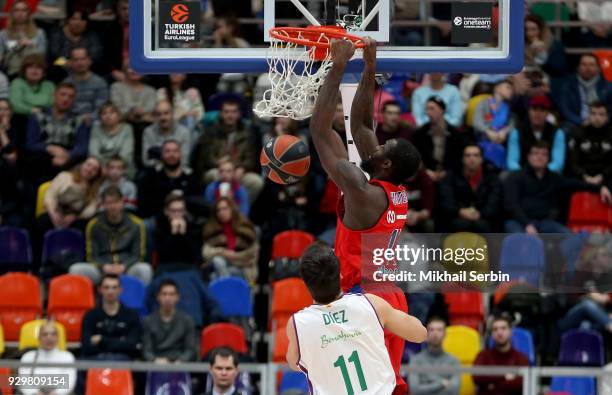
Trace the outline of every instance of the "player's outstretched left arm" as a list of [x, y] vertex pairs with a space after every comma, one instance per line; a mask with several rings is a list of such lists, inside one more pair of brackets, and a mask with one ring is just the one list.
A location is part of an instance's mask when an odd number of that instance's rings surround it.
[[299, 347], [293, 320], [293, 318], [288, 320], [286, 327], [286, 332], [289, 342], [288, 349], [286, 355], [286, 359], [288, 364], [291, 369], [297, 371], [301, 371], [297, 364], [298, 364], [299, 360]]
[[374, 124], [374, 99], [375, 81], [377, 44], [375, 40], [366, 36], [363, 40], [364, 44], [363, 57], [365, 65], [358, 88], [353, 101], [351, 109], [351, 133], [361, 159], [364, 160], [370, 157], [375, 151], [378, 145], [377, 139], [373, 130]]
[[416, 343], [420, 343], [426, 340], [427, 334], [427, 330], [418, 319], [392, 307], [387, 301], [373, 294], [366, 294], [366, 296], [372, 304], [384, 328], [389, 330], [396, 335], [408, 341]]

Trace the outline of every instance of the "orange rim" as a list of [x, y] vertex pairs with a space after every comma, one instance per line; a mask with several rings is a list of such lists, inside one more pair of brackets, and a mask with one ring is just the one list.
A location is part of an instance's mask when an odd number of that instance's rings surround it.
[[363, 48], [364, 44], [361, 37], [349, 34], [343, 28], [334, 26], [310, 26], [306, 27], [275, 27], [270, 30], [270, 36], [278, 40], [289, 42], [309, 47], [323, 48], [328, 49], [331, 43], [318, 41], [323, 36], [333, 39], [346, 39], [353, 42], [357, 48]]

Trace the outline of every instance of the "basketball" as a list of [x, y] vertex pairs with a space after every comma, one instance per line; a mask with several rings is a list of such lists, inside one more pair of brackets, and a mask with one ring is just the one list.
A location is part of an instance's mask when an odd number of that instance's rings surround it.
[[308, 172], [310, 161], [310, 157], [308, 148], [304, 142], [297, 137], [289, 135], [282, 135], [268, 141], [263, 148], [260, 155], [260, 162], [265, 173], [269, 179], [278, 184], [290, 184], [296, 182]]

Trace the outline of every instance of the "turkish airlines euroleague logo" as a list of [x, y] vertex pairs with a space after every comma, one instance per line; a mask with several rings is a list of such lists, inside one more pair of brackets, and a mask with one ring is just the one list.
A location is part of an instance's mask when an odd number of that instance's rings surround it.
[[187, 5], [183, 4], [175, 4], [171, 9], [171, 17], [174, 22], [177, 23], [181, 24], [186, 22], [189, 18], [189, 9]]

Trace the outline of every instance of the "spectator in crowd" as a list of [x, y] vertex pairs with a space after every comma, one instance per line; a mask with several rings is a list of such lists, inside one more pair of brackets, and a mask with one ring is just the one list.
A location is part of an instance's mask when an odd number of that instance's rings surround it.
[[158, 288], [157, 299], [160, 309], [146, 317], [143, 322], [143, 357], [145, 361], [152, 361], [159, 364], [191, 362], [196, 360], [198, 348], [194, 320], [189, 316], [176, 308], [180, 298], [178, 287], [174, 281], [168, 279], [162, 281]]
[[211, 277], [215, 278], [236, 275], [244, 277], [252, 284], [256, 283], [258, 272], [257, 262], [259, 251], [259, 245], [255, 229], [251, 222], [245, 216], [241, 214], [235, 202], [230, 197], [220, 197], [214, 206], [209, 220], [204, 228], [204, 243], [202, 255], [211, 272]]
[[100, 188], [99, 199], [101, 203], [102, 194], [108, 187], [112, 186], [116, 187], [120, 190], [123, 197], [124, 204], [124, 208], [132, 213], [137, 211], [137, 189], [134, 183], [125, 177], [125, 162], [119, 155], [114, 155], [105, 163], [105, 178]]
[[116, 105], [125, 120], [131, 123], [151, 123], [153, 120], [153, 113], [155, 109], [156, 99], [156, 94], [155, 89], [141, 81], [143, 77], [132, 70], [126, 60], [124, 63], [123, 70], [125, 77], [124, 79], [113, 83], [110, 90], [111, 101]]
[[102, 180], [101, 164], [96, 158], [90, 157], [70, 170], [59, 173], [51, 182], [44, 196], [44, 203], [45, 213], [38, 218], [38, 225], [41, 237], [48, 229], [74, 227], [84, 230], [86, 222], [96, 214], [96, 199]]
[[205, 394], [206, 395], [239, 395], [239, 393], [236, 389], [235, 385], [236, 379], [239, 374], [238, 363], [239, 365], [238, 355], [234, 350], [225, 347], [221, 347], [213, 350], [210, 355], [211, 372], [213, 383], [212, 391]]
[[4, 72], [0, 71], [0, 99], [8, 99], [9, 97], [9, 82], [8, 78]]
[[261, 142], [263, 146], [270, 139], [284, 135], [289, 135], [294, 136], [299, 138], [308, 146], [310, 144], [307, 133], [305, 133], [303, 129], [300, 129], [297, 121], [287, 117], [273, 117], [270, 129], [263, 134]]
[[[442, 319], [438, 317], [432, 317], [427, 324], [427, 347], [410, 359], [409, 367], [450, 367], [459, 368], [459, 361], [453, 356], [444, 351], [442, 347], [443, 342], [446, 335], [446, 322]], [[409, 383], [410, 393], [414, 395], [427, 395], [431, 394], [442, 395], [458, 395], [460, 384], [460, 374], [444, 373], [433, 373], [420, 372], [409, 374]]]
[[97, 157], [106, 162], [116, 155], [122, 158], [129, 178], [133, 178], [135, 174], [134, 161], [134, 139], [132, 126], [128, 123], [122, 122], [120, 113], [116, 106], [111, 102], [106, 102], [99, 107], [98, 115], [100, 120], [93, 125], [89, 139], [89, 154]]
[[511, 112], [515, 120], [520, 120], [527, 119], [529, 106], [531, 99], [537, 96], [549, 96], [551, 91], [549, 84], [549, 80], [545, 74], [539, 70], [531, 68], [525, 68], [520, 73], [514, 74], [510, 77], [513, 87], [513, 97], [511, 103]]
[[506, 160], [505, 146], [507, 137], [510, 131], [513, 127], [513, 121], [509, 103], [512, 98], [513, 92], [512, 84], [508, 80], [504, 79], [495, 83], [493, 90], [493, 94], [490, 98], [482, 100], [475, 110], [473, 120], [473, 126], [476, 136], [484, 150], [485, 158], [495, 165], [498, 168], [504, 168]]
[[551, 108], [551, 104], [549, 100], [546, 96], [535, 96], [530, 101], [528, 113], [528, 121], [511, 130], [508, 140], [507, 169], [511, 171], [519, 170], [525, 166], [527, 160], [527, 156], [531, 148], [536, 142], [541, 141], [546, 142], [552, 149], [551, 160], [548, 166], [549, 170], [555, 172], [562, 173], [565, 167], [566, 149], [566, 138], [565, 132], [548, 121]]
[[609, 185], [612, 181], [612, 128], [609, 121], [608, 107], [601, 102], [593, 102], [590, 107], [590, 112], [588, 125], [581, 127], [569, 141], [570, 161], [571, 171], [574, 176], [589, 183], [597, 185]]
[[263, 186], [263, 181], [260, 175], [255, 173], [257, 162], [258, 148], [254, 132], [241, 120], [240, 103], [230, 99], [222, 103], [218, 123], [207, 130], [198, 140], [194, 149], [192, 167], [198, 176], [203, 176], [204, 183], [207, 184], [218, 178], [218, 171], [215, 167], [222, 156], [229, 156], [236, 165], [236, 180], [240, 181], [246, 188], [251, 202], [255, 200]]
[[226, 196], [231, 197], [238, 205], [242, 214], [248, 216], [250, 208], [248, 194], [244, 186], [239, 183], [235, 177], [235, 166], [229, 157], [222, 157], [219, 161], [218, 167], [219, 173], [219, 180], [211, 183], [207, 186], [204, 194], [207, 202], [212, 206], [219, 197]]
[[434, 183], [428, 175], [425, 169], [420, 169], [417, 173], [414, 178], [406, 183], [406, 187], [408, 196], [408, 204], [410, 208], [407, 215], [406, 222], [406, 227], [410, 232], [425, 233], [434, 232], [435, 226], [433, 219], [435, 200], [435, 187]]
[[558, 97], [563, 87], [564, 79], [568, 73], [568, 67], [563, 44], [555, 38], [544, 20], [541, 16], [534, 14], [530, 14], [525, 17], [525, 65], [537, 68], [546, 73], [550, 79], [553, 97]]
[[81, 353], [83, 358], [88, 359], [129, 361], [140, 354], [139, 347], [141, 340], [141, 324], [137, 312], [123, 305], [118, 298], [122, 291], [119, 275], [113, 274], [105, 274], [101, 279], [98, 291], [101, 297], [101, 304], [84, 314], [82, 323], [81, 346]]
[[195, 270], [199, 272], [202, 261], [201, 251], [202, 243], [202, 227], [196, 225], [187, 210], [185, 198], [180, 193], [172, 192], [165, 198], [163, 213], [157, 215], [155, 222], [156, 224], [154, 236], [158, 265], [156, 269], [156, 275], [166, 272], [171, 272], [189, 270]]
[[440, 97], [434, 96], [427, 100], [426, 107], [427, 114], [430, 120], [413, 133], [412, 142], [422, 155], [422, 161], [428, 176], [435, 182], [439, 182], [446, 174], [446, 172], [459, 166], [461, 158], [462, 148], [464, 144], [465, 136], [449, 123], [445, 119], [444, 115], [446, 108], [445, 102]]
[[596, 56], [592, 54], [583, 54], [580, 59], [577, 71], [574, 75], [567, 77], [566, 82], [559, 101], [559, 106], [560, 112], [564, 120], [573, 126], [579, 126], [584, 124], [588, 121], [589, 111], [589, 105], [597, 100], [605, 103], [608, 107], [612, 106], [612, 85], [601, 76], [599, 65]]
[[35, 54], [25, 57], [21, 65], [20, 75], [11, 82], [9, 99], [16, 114], [29, 115], [35, 112], [39, 113], [44, 112], [52, 106], [55, 87], [53, 83], [44, 79], [46, 67], [45, 61], [43, 56], [39, 54]]
[[401, 121], [401, 105], [396, 101], [388, 101], [383, 106], [382, 113], [383, 121], [376, 129], [376, 136], [379, 144], [384, 145], [389, 140], [395, 138], [402, 138], [408, 140], [410, 140], [413, 130], [406, 124]]
[[41, 55], [46, 54], [47, 42], [45, 31], [37, 27], [32, 15], [30, 4], [25, 0], [18, 0], [13, 3], [9, 14], [6, 28], [0, 32], [0, 62], [10, 77], [14, 77], [21, 69], [24, 58], [35, 53]]
[[[491, 326], [491, 334], [494, 344], [494, 348], [481, 350], [474, 361], [474, 366], [529, 366], [529, 362], [527, 356], [513, 348], [512, 341], [512, 324], [509, 318], [505, 316], [498, 316], [493, 319]], [[501, 376], [483, 376], [473, 375], [473, 379], [479, 390], [478, 394], [487, 395], [513, 395], [520, 394], [522, 390], [522, 377], [509, 373]]]
[[104, 50], [96, 33], [88, 29], [89, 19], [88, 13], [80, 8], [76, 8], [68, 14], [62, 26], [51, 33], [49, 40], [49, 59], [52, 64], [57, 64], [63, 66], [69, 58], [73, 56], [72, 51], [76, 48], [81, 48], [86, 51], [89, 62], [95, 66], [103, 62]]
[[181, 152], [179, 143], [174, 140], [167, 140], [162, 144], [161, 151], [161, 163], [153, 168], [147, 169], [137, 183], [138, 189], [138, 195], [142, 197], [139, 202], [139, 212], [143, 218], [148, 218], [162, 212], [166, 196], [171, 192], [176, 190], [181, 191], [186, 198], [192, 197], [196, 195], [201, 196], [201, 192], [198, 192], [196, 181], [190, 169], [181, 166]]
[[439, 207], [449, 231], [455, 232], [466, 231], [478, 233], [491, 233], [495, 228], [496, 217], [498, 217], [501, 204], [501, 183], [496, 175], [483, 165], [483, 158], [481, 146], [474, 144], [467, 144], [463, 150], [463, 169], [449, 174], [440, 184], [439, 194], [440, 198]]
[[6, 99], [0, 99], [0, 160], [4, 160], [8, 164], [15, 165], [17, 160], [17, 149], [19, 148], [18, 131], [12, 124], [12, 112], [10, 102]]
[[172, 103], [174, 119], [192, 132], [194, 132], [198, 124], [204, 117], [204, 108], [200, 93], [197, 88], [186, 88], [185, 83], [187, 76], [184, 74], [178, 74], [174, 73], [169, 75], [169, 84], [157, 90], [157, 101], [167, 101]]
[[579, 1], [577, 4], [577, 10], [578, 18], [584, 22], [588, 22], [588, 29], [587, 33], [583, 35], [582, 39], [585, 47], [609, 47], [612, 40], [612, 35], [610, 29], [610, 21], [612, 21], [612, 6], [609, 2]]
[[75, 104], [73, 110], [76, 114], [82, 116], [87, 124], [91, 124], [95, 118], [100, 107], [109, 100], [109, 90], [108, 85], [104, 79], [91, 71], [92, 60], [89, 55], [87, 49], [83, 47], [75, 47], [70, 52], [69, 64], [70, 74], [64, 81], [73, 84], [76, 88]]
[[123, 196], [119, 188], [110, 186], [102, 192], [102, 202], [104, 211], [100, 213], [88, 223], [86, 231], [87, 263], [75, 263], [70, 268], [70, 273], [85, 276], [91, 279], [94, 284], [98, 284], [103, 274], [113, 274], [117, 275], [126, 274], [139, 278], [147, 285], [151, 280], [153, 275], [151, 266], [147, 263], [143, 262], [145, 254], [145, 232], [144, 225], [141, 219], [131, 214], [125, 212]]
[[504, 226], [507, 233], [519, 233], [526, 232], [530, 234], [545, 233], [569, 233], [569, 229], [558, 222], [558, 204], [557, 200], [561, 192], [575, 190], [585, 190], [600, 193], [602, 201], [612, 204], [612, 197], [608, 188], [565, 177], [548, 169], [550, 148], [545, 141], [537, 142], [531, 147], [527, 157], [528, 165], [522, 170], [510, 174], [506, 180], [504, 187], [505, 208], [510, 215]]
[[[70, 364], [76, 362], [72, 352], [60, 350], [58, 347], [59, 334], [57, 325], [52, 321], [45, 321], [38, 329], [38, 336], [39, 346], [36, 350], [27, 351], [20, 359], [21, 363], [62, 364]], [[76, 386], [77, 372], [75, 368], [55, 367], [19, 367], [19, 377], [27, 381], [27, 378], [36, 375], [52, 375], [56, 377], [60, 375], [67, 375], [66, 380], [66, 386], [62, 389], [56, 389], [50, 392], [44, 386], [32, 385], [25, 385], [20, 388], [20, 393], [24, 395], [38, 395], [42, 394], [63, 395], [70, 395]]]
[[144, 166], [150, 167], [158, 163], [160, 156], [160, 149], [163, 142], [167, 140], [174, 140], [178, 142], [181, 148], [182, 158], [182, 165], [187, 166], [191, 149], [191, 132], [184, 126], [176, 122], [173, 118], [173, 113], [172, 104], [166, 100], [162, 100], [155, 105], [154, 116], [154, 123], [144, 130], [142, 145], [142, 162]]
[[[338, 133], [341, 137], [343, 143], [347, 148], [346, 133], [346, 127], [344, 115], [343, 105], [340, 99], [336, 105], [336, 110], [334, 118], [332, 122], [332, 129]], [[313, 143], [308, 145], [313, 146]]]
[[249, 48], [249, 43], [244, 38], [240, 37], [240, 25], [238, 19], [232, 16], [226, 16], [224, 17], [216, 18], [215, 30], [213, 32], [213, 39], [214, 41], [213, 46], [216, 48]]
[[26, 147], [28, 157], [28, 170], [32, 175], [32, 179], [38, 184], [47, 180], [63, 169], [85, 158], [87, 154], [89, 135], [89, 129], [78, 117], [74, 116], [71, 112], [76, 92], [73, 85], [66, 83], [60, 83], [57, 87], [54, 94], [54, 102], [52, 108], [46, 112], [37, 112], [31, 115], [28, 121]]
[[461, 97], [460, 93], [457, 87], [446, 82], [443, 73], [432, 73], [428, 75], [430, 80], [429, 84], [421, 86], [414, 91], [412, 97], [412, 113], [415, 118], [417, 126], [420, 127], [432, 121], [427, 111], [427, 103], [432, 96], [439, 97], [444, 103], [444, 115], [446, 120], [451, 126], [456, 127], [460, 126], [463, 118], [463, 111]]
[[116, 9], [115, 18], [110, 22], [104, 26], [103, 34], [100, 35], [104, 50], [104, 58], [106, 61], [104, 65], [108, 70], [116, 81], [122, 81], [126, 76], [124, 72], [124, 63], [128, 60], [129, 50], [129, 0], [118, 0], [115, 5]]

